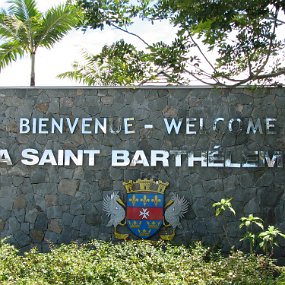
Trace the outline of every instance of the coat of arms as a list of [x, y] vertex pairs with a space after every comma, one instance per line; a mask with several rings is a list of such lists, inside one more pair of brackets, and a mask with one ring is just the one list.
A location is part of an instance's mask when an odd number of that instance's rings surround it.
[[175, 235], [175, 230], [177, 227], [182, 228], [180, 220], [188, 210], [188, 203], [184, 197], [179, 197], [177, 194], [171, 193], [171, 198], [165, 206], [165, 198], [164, 196], [166, 188], [169, 184], [168, 182], [157, 181], [146, 179], [139, 179], [136, 182], [131, 180], [123, 183], [125, 187], [127, 195], [126, 197], [127, 201], [124, 203], [117, 192], [112, 193], [110, 196], [106, 196], [103, 201], [103, 209], [110, 218], [107, 226], [114, 226], [114, 233], [116, 238], [121, 239], [127, 239], [130, 234], [123, 234], [118, 232], [117, 227], [127, 225], [131, 232], [139, 238], [146, 239], [151, 237], [163, 229], [164, 234], [160, 234], [160, 238], [164, 240], [171, 240]]

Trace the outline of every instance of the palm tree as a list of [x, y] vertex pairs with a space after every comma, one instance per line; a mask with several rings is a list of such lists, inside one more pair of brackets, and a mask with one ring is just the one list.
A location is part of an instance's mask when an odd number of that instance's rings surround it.
[[46, 13], [42, 13], [37, 9], [35, 0], [10, 0], [10, 6], [7, 11], [4, 10], [0, 11], [0, 71], [10, 63], [28, 54], [31, 59], [31, 72], [30, 85], [35, 87], [35, 58], [37, 50], [40, 47], [50, 48], [74, 27], [75, 27], [78, 21], [79, 12], [73, 6], [66, 4], [51, 8]]

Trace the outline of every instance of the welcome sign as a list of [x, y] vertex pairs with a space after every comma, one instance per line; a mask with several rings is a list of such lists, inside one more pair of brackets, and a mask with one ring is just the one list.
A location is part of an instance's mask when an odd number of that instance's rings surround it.
[[[134, 238], [172, 239], [185, 243], [195, 240], [211, 243], [222, 242], [223, 225], [227, 227], [231, 239], [238, 244], [240, 239], [239, 218], [251, 213], [262, 218], [266, 224], [273, 224], [285, 233], [285, 188], [284, 162], [285, 142], [285, 91], [281, 88], [233, 89], [146, 87], [142, 88], [34, 88], [0, 89], [0, 238], [9, 237], [10, 242], [24, 249], [35, 245], [44, 250], [52, 243], [90, 240], [94, 238], [109, 240], [116, 236]], [[228, 216], [223, 223], [216, 219], [212, 204], [224, 198], [230, 198], [238, 216]], [[119, 197], [125, 204], [126, 227], [117, 228], [108, 215], [115, 212], [116, 207], [112, 207], [112, 197]], [[155, 182], [160, 181], [169, 183], [163, 197], [156, 193], [145, 193], [149, 181]], [[145, 183], [132, 187], [135, 193], [126, 190], [125, 186], [129, 181]], [[175, 202], [182, 205], [175, 221], [170, 203], [176, 209]], [[151, 216], [156, 207], [160, 207], [159, 216]], [[164, 218], [173, 227], [167, 227], [161, 222]], [[277, 255], [284, 256], [284, 246]]]
[[[248, 152], [247, 154], [243, 153], [239, 162], [232, 161], [233, 151], [225, 150], [221, 150], [219, 144], [212, 150], [203, 150], [197, 157], [194, 150], [151, 150], [148, 155], [142, 150], [136, 150], [132, 156], [128, 150], [112, 150], [110, 154], [112, 158], [111, 166], [120, 167], [141, 165], [145, 167], [155, 167], [160, 163], [165, 167], [169, 167], [172, 160], [174, 167], [182, 167], [182, 158], [187, 160], [187, 167], [194, 167], [195, 163], [199, 163], [201, 167], [275, 167], [283, 168], [283, 152], [274, 150], [270, 152], [262, 150], [256, 150]], [[100, 133], [106, 135], [116, 135], [122, 132], [125, 135], [131, 135], [136, 133], [135, 118], [76, 118], [72, 119], [68, 117], [59, 119], [51, 118], [20, 118], [19, 125], [19, 134], [37, 134], [42, 135], [67, 133], [72, 134], [77, 131], [83, 135], [97, 135]], [[25, 165], [47, 165], [68, 166], [72, 163], [78, 166], [82, 166], [85, 159], [88, 166], [95, 166], [96, 156], [100, 155], [100, 149], [90, 149], [78, 150], [76, 153], [71, 150], [65, 149], [54, 151], [50, 149], [46, 149], [41, 153], [35, 149], [29, 148], [23, 150], [21, 154], [22, 157], [21, 162]], [[206, 131], [204, 122], [204, 118], [162, 118], [164, 123], [164, 130], [168, 135], [172, 134], [189, 136], [193, 136], [201, 133], [205, 135], [210, 132], [217, 132], [221, 131], [221, 125], [225, 126], [225, 118], [215, 118], [212, 123], [212, 128]], [[232, 134], [238, 134], [243, 131], [248, 135], [252, 134], [267, 135], [276, 135], [276, 118], [257, 118], [255, 121], [252, 117], [244, 121], [240, 118], [230, 118], [226, 124], [226, 131]], [[7, 149], [0, 150], [0, 162], [9, 165], [13, 164]], [[143, 129], [154, 129], [154, 124], [145, 124]]]

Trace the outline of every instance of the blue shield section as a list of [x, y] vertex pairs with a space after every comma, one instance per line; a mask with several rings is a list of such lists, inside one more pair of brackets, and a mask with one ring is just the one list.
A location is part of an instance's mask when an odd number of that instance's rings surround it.
[[163, 216], [164, 198], [164, 194], [158, 193], [149, 192], [145, 193], [140, 193], [135, 192], [127, 194], [127, 225], [129, 228], [137, 237], [145, 239], [149, 238], [159, 231], [162, 225], [163, 221]]

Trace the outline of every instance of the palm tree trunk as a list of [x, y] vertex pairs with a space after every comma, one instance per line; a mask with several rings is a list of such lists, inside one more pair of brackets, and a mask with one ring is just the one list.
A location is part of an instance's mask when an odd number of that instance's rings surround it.
[[30, 82], [30, 86], [35, 86], [35, 52], [32, 52], [31, 55], [31, 75]]

